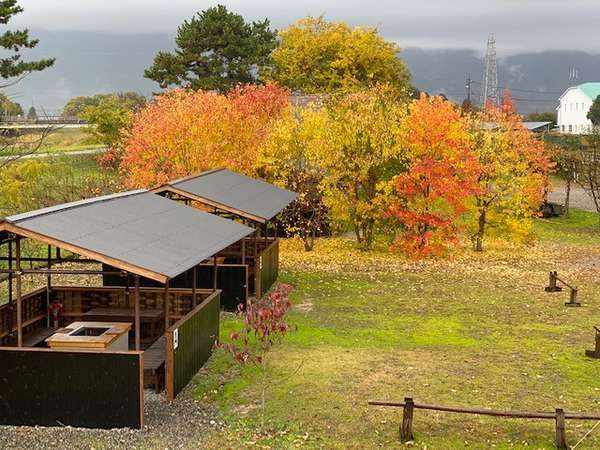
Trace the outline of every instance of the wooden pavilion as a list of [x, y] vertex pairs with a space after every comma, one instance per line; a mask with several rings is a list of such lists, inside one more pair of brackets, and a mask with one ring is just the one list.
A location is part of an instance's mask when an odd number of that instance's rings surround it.
[[[232, 310], [252, 296], [259, 298], [271, 287], [278, 277], [279, 259], [279, 242], [275, 228], [272, 224], [273, 219], [297, 197], [296, 193], [257, 179], [236, 173], [226, 169], [216, 169], [176, 180], [156, 188], [152, 192], [228, 219], [234, 220], [254, 228], [252, 235], [229, 246], [216, 254], [218, 278], [218, 286], [222, 291], [222, 302], [226, 308]], [[212, 267], [205, 266], [204, 275], [196, 280], [205, 284], [212, 278]], [[184, 286], [189, 286], [191, 277], [181, 280]]]
[[[25, 425], [66, 425], [109, 428], [122, 426], [139, 427], [143, 425], [143, 385], [165, 386], [168, 398], [173, 398], [187, 383], [209, 356], [218, 336], [220, 297], [215, 278], [208, 289], [170, 287], [170, 281], [208, 261], [216, 262], [214, 255], [250, 235], [254, 230], [244, 225], [193, 209], [146, 191], [133, 191], [56, 206], [10, 217], [0, 223], [0, 244], [6, 251], [0, 272], [8, 275], [8, 301], [0, 307], [0, 424]], [[126, 282], [113, 286], [59, 286], [53, 280], [64, 275], [115, 277]], [[25, 275], [40, 275], [45, 281], [30, 292], [23, 293]], [[37, 256], [22, 256], [22, 243], [25, 239], [37, 244]], [[154, 280], [156, 287], [141, 286], [140, 279]], [[75, 264], [85, 264], [84, 268], [76, 268]]]

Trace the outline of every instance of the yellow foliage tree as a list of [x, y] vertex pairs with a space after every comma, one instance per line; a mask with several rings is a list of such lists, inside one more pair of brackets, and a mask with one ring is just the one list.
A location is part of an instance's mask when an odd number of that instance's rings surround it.
[[317, 166], [309, 161], [310, 155], [315, 154], [327, 122], [326, 111], [310, 107], [304, 108], [288, 108], [272, 129], [268, 138], [260, 153], [259, 164], [260, 172], [268, 179], [274, 183], [297, 193], [298, 197], [282, 214], [281, 219], [290, 235], [298, 236], [302, 239], [306, 251], [312, 250], [315, 238], [323, 232], [327, 218], [327, 209], [323, 200], [324, 195], [321, 183], [323, 179], [322, 170]]
[[391, 181], [394, 176], [406, 168], [406, 155], [402, 145], [401, 124], [406, 112], [406, 105], [398, 99], [393, 89], [388, 86], [380, 86], [334, 99], [325, 108], [325, 118], [320, 122], [322, 127], [317, 143], [310, 148], [309, 160], [322, 169], [325, 200], [335, 222], [351, 226], [360, 245], [368, 248], [372, 243], [377, 226], [383, 223], [387, 215], [387, 196], [392, 190]]
[[525, 129], [519, 116], [510, 112], [500, 111], [492, 107], [488, 107], [476, 116], [473, 125], [474, 145], [473, 150], [482, 169], [478, 179], [479, 188], [473, 202], [471, 227], [475, 250], [482, 251], [484, 237], [489, 227], [501, 232], [507, 232], [515, 238], [525, 239], [530, 236], [533, 224], [532, 219], [538, 212], [548, 185], [548, 177], [549, 163], [543, 142]]
[[305, 17], [279, 33], [280, 45], [272, 53], [274, 67], [263, 75], [292, 90], [297, 90], [307, 93], [333, 93], [341, 90], [354, 91], [374, 86], [386, 82], [398, 90], [412, 90], [409, 84], [410, 75], [406, 67], [397, 55], [400, 49], [395, 43], [385, 41], [378, 33], [377, 29], [372, 27], [360, 27], [352, 28], [343, 22], [328, 22], [322, 17]]

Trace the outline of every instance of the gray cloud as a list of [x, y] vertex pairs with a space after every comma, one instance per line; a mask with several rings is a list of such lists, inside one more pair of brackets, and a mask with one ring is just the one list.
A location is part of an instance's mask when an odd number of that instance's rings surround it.
[[[577, 49], [597, 53], [598, 19], [600, 15], [600, 3], [596, 0], [410, 0], [373, 0], [369, 2], [350, 0], [310, 0], [299, 2], [286, 2], [271, 0], [220, 0], [230, 8], [250, 19], [269, 18], [275, 27], [281, 28], [306, 15], [324, 15], [330, 20], [344, 20], [354, 25], [373, 25], [378, 27], [383, 35], [404, 47], [455, 48], [483, 48], [489, 31], [497, 34], [499, 53], [508, 53], [554, 49]], [[20, 0], [26, 12], [10, 23], [35, 29], [117, 32], [173, 33], [178, 24], [198, 11], [217, 4], [209, 1], [195, 0]]]

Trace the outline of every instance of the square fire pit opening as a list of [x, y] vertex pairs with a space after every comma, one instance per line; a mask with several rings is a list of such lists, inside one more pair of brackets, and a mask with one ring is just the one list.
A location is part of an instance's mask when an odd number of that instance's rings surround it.
[[70, 335], [73, 336], [101, 336], [111, 328], [99, 327], [82, 327]]

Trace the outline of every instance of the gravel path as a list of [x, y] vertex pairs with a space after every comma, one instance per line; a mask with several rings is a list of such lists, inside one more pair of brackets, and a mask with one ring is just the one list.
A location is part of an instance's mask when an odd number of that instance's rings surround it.
[[[597, 212], [593, 201], [581, 187], [576, 185], [572, 185], [570, 195], [570, 207], [581, 209], [586, 211]], [[565, 187], [561, 185], [554, 187], [554, 191], [550, 193], [548, 197], [550, 202], [562, 204], [564, 203], [565, 195]]]
[[0, 449], [38, 450], [109, 449], [128, 449], [147, 448], [176, 449], [199, 448], [198, 438], [202, 433], [223, 428], [223, 424], [218, 421], [215, 409], [193, 399], [189, 385], [173, 402], [167, 402], [164, 395], [158, 395], [150, 390], [145, 390], [145, 425], [143, 430], [118, 429], [108, 430], [82, 429], [67, 427], [48, 428], [44, 427], [0, 427]]

